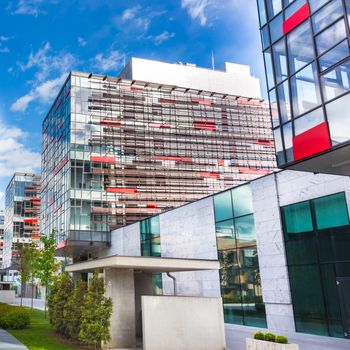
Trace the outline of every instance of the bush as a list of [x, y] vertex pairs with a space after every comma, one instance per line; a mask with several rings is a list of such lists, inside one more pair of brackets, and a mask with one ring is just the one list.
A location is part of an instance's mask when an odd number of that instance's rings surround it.
[[257, 331], [254, 335], [254, 339], [261, 340], [265, 340], [265, 334], [263, 332], [259, 331]]
[[265, 341], [274, 342], [276, 341], [276, 336], [274, 334], [270, 333], [266, 333], [264, 339], [265, 337]]
[[288, 344], [288, 338], [285, 336], [276, 336], [276, 343], [287, 344]]
[[30, 313], [27, 309], [20, 307], [5, 305], [1, 304], [0, 307], [0, 328], [9, 329], [23, 329], [28, 327], [30, 323], [31, 318]]

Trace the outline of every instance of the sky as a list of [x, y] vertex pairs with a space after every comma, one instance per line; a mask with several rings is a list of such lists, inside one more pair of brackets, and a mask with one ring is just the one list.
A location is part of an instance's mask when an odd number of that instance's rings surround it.
[[31, 171], [40, 172], [41, 128], [42, 122], [50, 106], [67, 76], [70, 70], [75, 70], [112, 75], [117, 75], [131, 57], [135, 57], [158, 60], [173, 63], [180, 61], [194, 63], [202, 67], [211, 67], [212, 63], [211, 54], [214, 53], [216, 68], [220, 68], [225, 61], [250, 65], [253, 75], [260, 78], [263, 96], [266, 97], [265, 78], [262, 59], [256, 4], [256, 0], [51, 0], [0, 0], [0, 208], [4, 206], [4, 192], [11, 177], [15, 171]]

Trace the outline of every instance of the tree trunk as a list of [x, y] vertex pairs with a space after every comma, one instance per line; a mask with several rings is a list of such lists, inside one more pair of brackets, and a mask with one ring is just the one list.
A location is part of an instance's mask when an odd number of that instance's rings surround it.
[[33, 310], [33, 306], [34, 294], [34, 286], [33, 275], [32, 278], [32, 291], [31, 295], [32, 293], [31, 298], [31, 310]]
[[47, 302], [47, 287], [45, 287], [45, 300], [44, 304], [45, 318], [46, 320], [47, 316], [46, 304]]

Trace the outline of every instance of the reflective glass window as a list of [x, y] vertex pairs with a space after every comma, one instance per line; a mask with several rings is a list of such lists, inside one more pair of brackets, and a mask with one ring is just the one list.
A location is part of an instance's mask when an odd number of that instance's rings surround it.
[[314, 13], [316, 11], [328, 2], [331, 0], [309, 0], [309, 4], [311, 12], [312, 13]]
[[296, 0], [292, 2], [291, 1], [289, 2], [293, 4], [286, 8], [285, 13], [285, 18], [289, 18], [292, 15], [300, 8], [305, 4], [305, 0]]
[[268, 50], [264, 52], [265, 70], [267, 77], [267, 82], [268, 88], [269, 90], [274, 87], [274, 79], [273, 72], [271, 55], [271, 51], [269, 50]]
[[325, 100], [327, 101], [336, 97], [344, 93], [350, 89], [350, 59], [342, 64], [336, 67], [332, 70], [321, 77], [321, 83]]
[[308, 232], [313, 230], [312, 218], [311, 213], [310, 202], [302, 202], [296, 204], [290, 205], [283, 208], [283, 212], [285, 225], [285, 230], [287, 235], [294, 234]]
[[279, 128], [274, 130], [275, 149], [276, 150], [277, 160], [278, 165], [282, 165], [285, 164], [285, 160], [283, 147], [281, 135], [281, 129]]
[[274, 59], [275, 75], [276, 80], [276, 84], [278, 84], [287, 78], [288, 74], [287, 69], [287, 65], [286, 50], [285, 43], [284, 39], [281, 39], [281, 40], [274, 44], [272, 48], [273, 55]]
[[350, 117], [349, 113], [350, 99], [350, 94], [348, 94], [326, 105], [326, 109], [331, 139], [333, 145], [335, 146], [343, 142], [350, 140]]
[[247, 186], [240, 186], [232, 190], [232, 196], [234, 212], [234, 217], [236, 217], [248, 214], [253, 213], [253, 202], [252, 198], [251, 189], [249, 185], [245, 185]]
[[283, 36], [283, 20], [282, 13], [279, 15], [270, 22], [270, 28], [271, 42], [274, 42]]
[[216, 224], [216, 226], [217, 246], [218, 250], [225, 250], [234, 249], [236, 248], [235, 239], [235, 233], [234, 226], [232, 218], [231, 220], [222, 221], [222, 222]]
[[290, 102], [289, 87], [289, 83], [290, 82], [286, 81], [285, 82], [278, 86], [277, 91], [278, 89], [278, 101], [280, 109], [282, 123], [284, 123], [290, 120], [291, 118], [291, 107]]
[[334, 65], [348, 56], [349, 56], [349, 47], [348, 42], [349, 41], [345, 40], [339, 44], [335, 47], [327, 52], [319, 58], [319, 62], [321, 71], [323, 71]]
[[318, 109], [304, 115], [304, 116], [297, 118], [294, 122], [295, 136], [296, 136], [318, 125], [324, 121], [323, 109], [322, 108], [318, 108]]
[[268, 13], [270, 19], [280, 12], [282, 9], [282, 4], [281, 0], [268, 0], [266, 1], [267, 5]]
[[262, 46], [263, 50], [264, 50], [269, 47], [270, 43], [269, 32], [268, 26], [266, 26], [261, 29]]
[[333, 0], [326, 6], [312, 16], [312, 20], [314, 32], [315, 34], [317, 33], [339, 18], [343, 15], [343, 8], [342, 1], [340, 0]]
[[275, 89], [274, 89], [269, 92], [269, 100], [271, 109], [272, 121], [273, 127], [275, 127], [279, 125], [279, 114], [278, 110], [276, 97], [276, 93]]
[[350, 0], [345, 0], [347, 15], [347, 17], [349, 25], [350, 25]]
[[294, 160], [293, 149], [292, 138], [293, 140], [292, 126], [291, 121], [283, 126], [283, 135], [287, 162], [290, 162]]
[[214, 196], [214, 200], [215, 218], [216, 221], [220, 221], [229, 219], [233, 218], [233, 212], [232, 205], [231, 194], [230, 190], [225, 192], [221, 193]]
[[332, 195], [325, 197], [319, 198], [314, 200], [315, 211], [317, 227], [319, 230], [324, 229], [342, 226], [349, 225], [348, 211], [344, 193]]
[[266, 22], [266, 12], [264, 0], [258, 0], [258, 9], [259, 13], [260, 25], [263, 26]]
[[346, 37], [345, 21], [342, 18], [341, 20], [337, 22], [333, 25], [327, 29], [316, 36], [316, 43], [317, 51], [318, 55], [320, 55], [342, 40]]
[[248, 215], [235, 219], [235, 224], [237, 243], [237, 248], [244, 247], [252, 246], [256, 245], [256, 240], [254, 228], [254, 216], [252, 215]]
[[294, 117], [304, 113], [316, 107], [321, 103], [319, 86], [318, 79], [316, 71], [316, 67], [314, 62], [299, 72], [291, 78], [292, 99], [293, 109], [293, 113]]
[[288, 57], [290, 72], [292, 74], [306, 65], [314, 59], [314, 54], [312, 34], [310, 23], [308, 20], [287, 35]]

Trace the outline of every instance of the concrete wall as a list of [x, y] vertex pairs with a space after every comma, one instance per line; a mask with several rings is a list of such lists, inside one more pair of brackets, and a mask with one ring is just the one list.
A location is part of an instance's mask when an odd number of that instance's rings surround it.
[[170, 350], [222, 350], [226, 348], [224, 326], [222, 303], [221, 298], [170, 297], [155, 297], [143, 296], [142, 301], [143, 344], [143, 350], [161, 350], [165, 349]]
[[[161, 253], [162, 257], [188, 258], [199, 259], [218, 259], [217, 252], [213, 203], [213, 199], [209, 197], [165, 213], [160, 216], [161, 248]], [[220, 283], [218, 271], [202, 271], [198, 272], [188, 272], [174, 273], [177, 279], [178, 295], [207, 296], [217, 297], [220, 296]], [[173, 281], [163, 273], [163, 288], [164, 294], [173, 295]]]
[[15, 291], [13, 290], [0, 290], [0, 303], [13, 304], [15, 303]]

